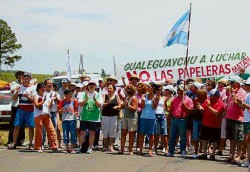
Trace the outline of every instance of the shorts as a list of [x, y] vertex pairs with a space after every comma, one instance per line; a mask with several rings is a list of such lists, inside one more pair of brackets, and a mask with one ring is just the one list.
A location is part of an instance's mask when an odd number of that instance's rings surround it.
[[111, 137], [109, 138], [114, 138], [116, 137], [117, 123], [117, 116], [102, 116], [102, 123], [101, 121], [103, 133], [103, 137], [106, 138]]
[[244, 122], [244, 133], [245, 135], [250, 134], [250, 122]]
[[137, 131], [138, 127], [137, 117], [135, 118], [128, 118], [124, 117], [122, 120], [122, 129], [127, 129], [129, 131]]
[[201, 128], [200, 139], [203, 140], [207, 140], [211, 143], [216, 142], [218, 143], [220, 140], [220, 138], [221, 128], [213, 128], [205, 126], [202, 125]]
[[192, 140], [196, 140], [195, 141], [199, 140], [200, 136], [200, 133], [202, 121], [200, 120], [194, 120], [193, 123], [192, 138]]
[[165, 114], [157, 114], [155, 115], [156, 117], [156, 121], [155, 130], [155, 134], [160, 135], [167, 135], [167, 123]]
[[243, 131], [244, 129], [243, 122], [238, 121], [229, 119], [227, 119], [226, 122], [226, 133], [227, 139], [232, 140], [239, 141], [243, 141], [244, 139], [244, 135]]
[[221, 127], [221, 137], [222, 139], [226, 139], [226, 118], [222, 118]]
[[156, 120], [154, 119], [147, 119], [141, 118], [140, 121], [140, 129], [139, 129], [141, 134], [147, 134], [151, 135], [155, 133], [155, 128]]
[[80, 131], [84, 131], [89, 130], [94, 131], [98, 131], [99, 127], [99, 122], [95, 122], [85, 121], [80, 121]]
[[26, 127], [26, 125], [29, 127], [33, 128], [35, 127], [34, 120], [34, 112], [27, 112], [19, 108], [18, 107], [16, 114], [15, 120], [14, 122], [14, 126], [25, 127]]

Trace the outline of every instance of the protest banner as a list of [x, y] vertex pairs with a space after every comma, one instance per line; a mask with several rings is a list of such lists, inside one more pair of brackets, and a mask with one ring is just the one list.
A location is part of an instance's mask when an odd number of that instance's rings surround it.
[[124, 77], [129, 79], [134, 73], [140, 78], [142, 82], [157, 81], [164, 81], [167, 79], [183, 79], [186, 72], [186, 78], [208, 78], [213, 77], [228, 76], [238, 74], [240, 68], [247, 68], [250, 64], [250, 56], [245, 52], [237, 52], [235, 53], [221, 53], [209, 55], [191, 56], [188, 57], [188, 62], [187, 69], [185, 72], [185, 57], [146, 60], [143, 60], [135, 62], [129, 62], [125, 64], [120, 64], [116, 65], [116, 70], [118, 78]]

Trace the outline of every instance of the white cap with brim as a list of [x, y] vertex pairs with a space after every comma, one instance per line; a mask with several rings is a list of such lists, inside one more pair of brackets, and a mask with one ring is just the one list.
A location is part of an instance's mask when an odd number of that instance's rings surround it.
[[171, 85], [168, 85], [163, 87], [164, 90], [168, 90], [172, 92], [175, 92], [175, 88]]
[[62, 83], [65, 82], [67, 83], [67, 79], [63, 79], [62, 82]]
[[230, 76], [230, 79], [228, 80], [240, 83], [242, 83], [242, 79], [238, 76]]
[[200, 88], [201, 90], [202, 84], [196, 81], [192, 84], [199, 90]]
[[77, 87], [82, 88], [82, 84], [80, 83], [78, 83], [74, 86]]

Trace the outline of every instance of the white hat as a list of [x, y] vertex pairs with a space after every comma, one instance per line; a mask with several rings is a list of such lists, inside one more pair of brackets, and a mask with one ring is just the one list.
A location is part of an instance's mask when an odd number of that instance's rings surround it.
[[202, 84], [196, 81], [192, 84], [199, 90], [202, 86]]
[[82, 88], [82, 84], [80, 83], [78, 83], [74, 86], [77, 87]]
[[172, 92], [175, 92], [175, 88], [171, 85], [168, 85], [163, 87], [164, 90], [168, 90]]
[[230, 81], [239, 82], [237, 83], [242, 83], [242, 79], [238, 76], [230, 76]]

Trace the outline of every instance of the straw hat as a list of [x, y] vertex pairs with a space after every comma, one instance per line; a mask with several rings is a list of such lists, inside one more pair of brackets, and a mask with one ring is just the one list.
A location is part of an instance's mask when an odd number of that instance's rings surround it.
[[138, 78], [136, 74], [133, 74], [129, 79], [130, 82], [132, 79], [136, 79], [138, 83], [140, 80], [139, 76]]

